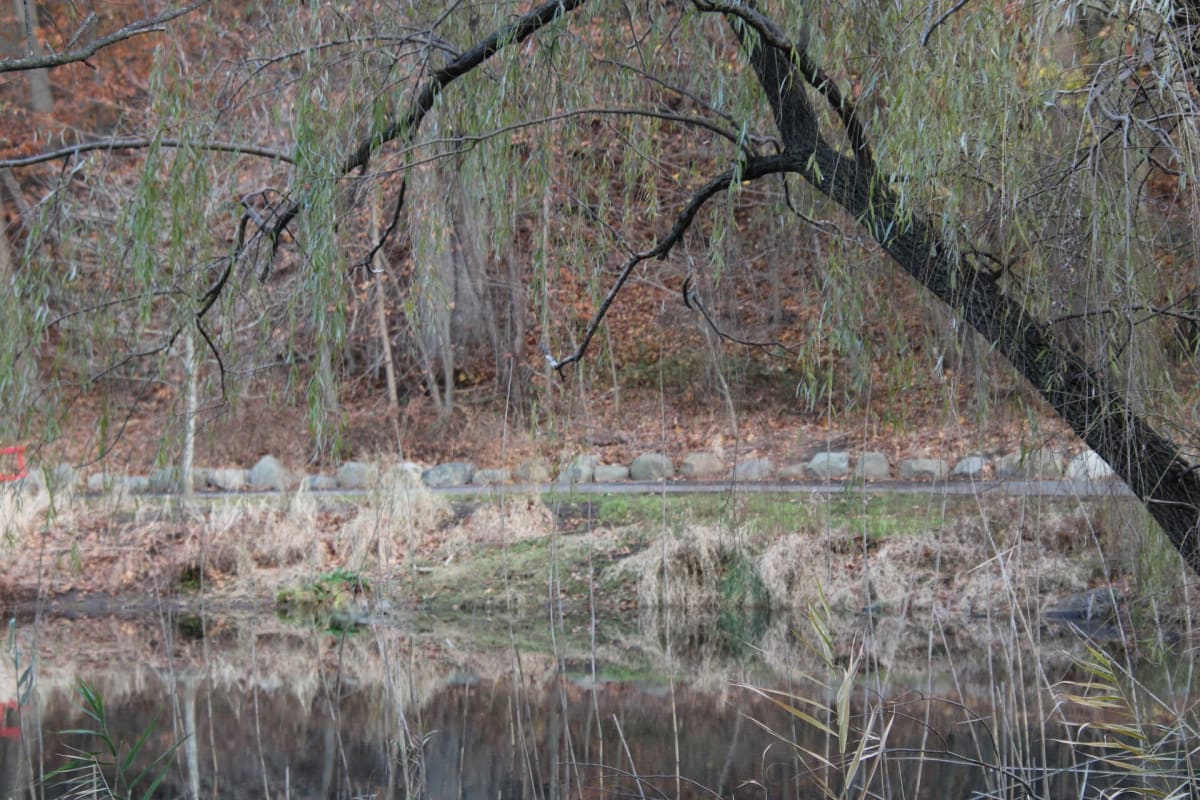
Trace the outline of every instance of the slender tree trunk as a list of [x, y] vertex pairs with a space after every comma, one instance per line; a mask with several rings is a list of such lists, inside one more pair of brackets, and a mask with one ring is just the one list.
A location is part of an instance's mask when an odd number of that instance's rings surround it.
[[198, 406], [198, 358], [195, 341], [195, 332], [193, 328], [183, 334], [184, 350], [185, 411], [183, 448], [179, 474], [179, 492], [185, 506], [190, 506], [194, 498], [193, 478], [196, 434], [196, 421]]
[[[22, 33], [25, 51], [22, 55], [38, 55], [41, 50], [37, 40], [35, 28], [37, 21], [36, 7], [31, 0], [13, 0], [13, 6], [17, 21]], [[25, 72], [29, 79], [31, 108], [37, 112], [48, 113], [54, 110], [54, 102], [47, 69], [32, 69]]]
[[[386, 310], [386, 279], [387, 261], [381, 248], [376, 251], [372, 261], [376, 299], [376, 313], [379, 337], [385, 373], [388, 408], [391, 413], [398, 411], [398, 389]], [[373, 243], [380, 240], [380, 193], [377, 185], [373, 191], [370, 212], [370, 238]]]
[[196, 678], [188, 677], [184, 679], [183, 695], [185, 758], [187, 769], [189, 796], [192, 800], [198, 800], [200, 793], [200, 772], [198, 748], [198, 738], [195, 709], [197, 697]]

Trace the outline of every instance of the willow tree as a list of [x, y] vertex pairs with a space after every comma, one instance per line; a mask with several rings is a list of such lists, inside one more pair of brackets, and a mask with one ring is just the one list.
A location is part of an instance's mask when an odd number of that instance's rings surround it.
[[[808, 257], [800, 242], [815, 236], [824, 243], [823, 277], [853, 312], [841, 315], [844, 347], [855, 348], [855, 322], [906, 310], [874, 307], [854, 288], [874, 279], [877, 259], [911, 279], [1018, 372], [1138, 496], [1192, 569], [1200, 572], [1200, 492], [1189, 407], [1194, 368], [1177, 354], [1195, 346], [1197, 178], [1195, 9], [1186, 3], [982, 3], [899, 0], [888, 4], [708, 0], [642, 4], [553, 0], [535, 5], [367, 3], [346, 7], [263, 4], [237, 33], [246, 48], [238, 68], [221, 67], [220, 102], [192, 109], [188, 154], [238, 160], [240, 175], [221, 190], [240, 205], [204, 215], [205, 228], [232, 246], [176, 321], [199, 326], [214, 359], [235, 337], [207, 337], [211, 325], [231, 330], [243, 299], [283, 275], [302, 296], [303, 325], [338, 338], [348, 329], [346, 276], [383, 253], [410, 266], [397, 274], [398, 294], [427, 371], [448, 370], [464, 329], [528, 370], [533, 362], [565, 375], [586, 357], [611, 307], [657, 271], [677, 285], [680, 302], [721, 335], [740, 339], [735, 312], [721, 308], [723, 276]], [[546, 299], [564, 280], [600, 288], [582, 321]], [[380, 190], [390, 199], [382, 234], [370, 237], [365, 199]], [[215, 135], [236, 119], [236, 143]], [[159, 149], [177, 141], [158, 131]]]
[[[1133, 3], [1098, 10], [1087, 4], [940, 4], [930, 2], [841, 7], [706, 0], [649, 8], [559, 0], [538, 5], [486, 35], [457, 44], [450, 31], [478, 31], [479, 21], [445, 13], [430, 30], [443, 54], [390, 115], [345, 157], [343, 173], [361, 171], [386, 150], [419, 151], [421, 125], [435, 113], [455, 122], [440, 146], [459, 150], [538, 127], [504, 158], [486, 160], [497, 189], [521, 194], [504, 175], [554, 171], [522, 153], [558, 153], [610, 171], [598, 188], [591, 178], [571, 200], [611, 236], [609, 253], [623, 253], [611, 286], [573, 349], [558, 356], [544, 344], [546, 360], [558, 371], [580, 360], [632, 273], [647, 262], [686, 258], [694, 268], [681, 285], [681, 301], [703, 313], [703, 271], [720, 269], [720, 242], [736, 234], [732, 221], [741, 198], [762, 183], [797, 213], [785, 225], [804, 226], [818, 197], [844, 211], [844, 223], [866, 232], [892, 263], [929, 291], [1021, 374], [1086, 443], [1108, 462], [1141, 500], [1192, 569], [1200, 572], [1197, 526], [1200, 490], [1175, 381], [1191, 371], [1162, 369], [1171, 324], [1194, 321], [1188, 296], [1194, 290], [1196, 197], [1195, 57], [1191, 8]], [[664, 174], [653, 157], [681, 134], [706, 149], [689, 174]], [[670, 219], [650, 242], [631, 242], [640, 200], [649, 220]], [[270, 235], [280, 234], [303, 208], [295, 201], [280, 213]], [[596, 123], [590, 135], [562, 137], [567, 121]], [[587, 263], [579, 251], [546, 250], [544, 257]], [[660, 181], [672, 181], [678, 189], [664, 209]], [[475, 82], [456, 100], [454, 83]]]

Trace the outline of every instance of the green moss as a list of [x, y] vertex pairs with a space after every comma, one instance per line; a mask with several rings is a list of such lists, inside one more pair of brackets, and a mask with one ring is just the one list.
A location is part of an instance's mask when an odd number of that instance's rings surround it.
[[178, 588], [180, 592], [191, 594], [197, 593], [201, 590], [203, 583], [203, 572], [199, 564], [191, 564], [184, 568], [180, 573], [178, 579]]
[[770, 595], [753, 562], [744, 550], [738, 550], [724, 564], [724, 571], [720, 580], [720, 593], [723, 608], [742, 610], [750, 608], [764, 608], [770, 606]]
[[176, 625], [176, 629], [180, 638], [187, 640], [198, 641], [204, 638], [205, 632], [205, 626], [203, 617], [198, 614], [185, 614], [177, 618]]
[[358, 626], [354, 605], [355, 594], [370, 589], [370, 583], [353, 570], [339, 569], [320, 576], [310, 583], [297, 587], [286, 588], [277, 593], [275, 605], [278, 616], [287, 621], [306, 626], [315, 626], [337, 632], [352, 631]]
[[744, 550], [738, 550], [724, 564], [725, 568], [720, 584], [721, 606], [717, 623], [718, 630], [724, 642], [724, 649], [731, 655], [741, 654], [747, 648], [760, 641], [769, 626], [771, 618], [771, 600], [770, 595], [753, 561]]

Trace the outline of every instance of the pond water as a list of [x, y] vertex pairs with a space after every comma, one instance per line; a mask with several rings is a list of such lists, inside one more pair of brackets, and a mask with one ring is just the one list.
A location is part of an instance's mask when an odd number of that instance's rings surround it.
[[[594, 627], [585, 620], [514, 620], [500, 616], [407, 614], [345, 634], [298, 627], [263, 609], [201, 610], [151, 603], [11, 620], [0, 699], [5, 705], [0, 738], [0, 798], [69, 796], [86, 774], [48, 775], [74, 752], [104, 750], [97, 737], [56, 732], [99, 727], [83, 710], [77, 681], [86, 681], [103, 699], [106, 723], [123, 756], [148, 726], [155, 725], [126, 775], [135, 775], [159, 754], [169, 753], [156, 797], [373, 798], [754, 798], [840, 796], [917, 797], [1092, 797], [1105, 787], [1133, 780], [1061, 741], [1079, 732], [1065, 723], [1098, 718], [1064, 713], [1045, 692], [1028, 691], [1046, 680], [1032, 664], [1021, 674], [1011, 653], [981, 653], [950, 668], [933, 658], [909, 671], [862, 663], [846, 681], [846, 658], [823, 661], [797, 622], [789, 641], [732, 647], [718, 636], [698, 637], [694, 618], [679, 636], [633, 615]], [[786, 691], [795, 698], [755, 690]]]

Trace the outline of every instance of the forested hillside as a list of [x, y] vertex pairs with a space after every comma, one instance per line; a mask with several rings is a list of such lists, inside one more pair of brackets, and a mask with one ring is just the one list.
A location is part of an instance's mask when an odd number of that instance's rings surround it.
[[1189, 5], [1038, 3], [625, 3], [62, 3], [20, 0], [4, 8], [0, 93], [0, 191], [4, 204], [0, 320], [8, 345], [0, 355], [1, 437], [88, 459], [179, 461], [193, 421], [200, 459], [250, 459], [269, 448], [319, 460], [400, 449], [417, 458], [510, 447], [564, 451], [598, 442], [725, 440], [740, 447], [805, 447], [829, 434], [911, 450], [944, 435], [958, 451], [1016, 444], [1092, 445], [1156, 511], [1184, 552], [1193, 554], [1197, 483], [1192, 466], [1196, 282], [1195, 26]]

